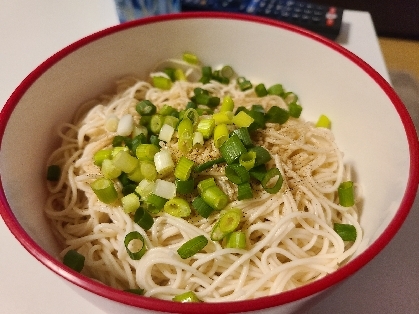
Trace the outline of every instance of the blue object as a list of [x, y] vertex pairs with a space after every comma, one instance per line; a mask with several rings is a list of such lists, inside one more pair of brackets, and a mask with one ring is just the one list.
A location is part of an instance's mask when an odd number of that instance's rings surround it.
[[121, 23], [149, 16], [165, 14], [176, 13], [180, 11], [180, 0], [115, 0], [118, 16]]

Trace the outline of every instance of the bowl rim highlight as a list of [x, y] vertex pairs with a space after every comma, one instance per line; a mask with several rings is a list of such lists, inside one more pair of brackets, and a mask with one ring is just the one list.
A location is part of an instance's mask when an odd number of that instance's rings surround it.
[[323, 278], [299, 288], [274, 295], [251, 300], [216, 303], [183, 304], [135, 295], [114, 289], [78, 273], [68, 268], [44, 251], [26, 232], [20, 225], [12, 211], [3, 190], [0, 176], [0, 213], [7, 226], [24, 248], [44, 265], [63, 278], [88, 291], [106, 298], [128, 305], [151, 310], [184, 313], [209, 312], [243, 312], [268, 308], [293, 302], [316, 294], [334, 285], [352, 274], [364, 266], [386, 246], [397, 232], [406, 218], [414, 201], [419, 181], [419, 147], [416, 130], [404, 105], [389, 84], [369, 65], [349, 51], [333, 42], [309, 31], [278, 21], [252, 16], [229, 13], [203, 12], [199, 13], [183, 13], [150, 17], [110, 27], [85, 37], [73, 43], [51, 56], [28, 75], [16, 89], [5, 104], [0, 114], [0, 140], [3, 138], [7, 123], [17, 103], [34, 82], [53, 65], [71, 53], [86, 45], [116, 32], [131, 28], [163, 21], [189, 19], [231, 19], [239, 21], [246, 21], [273, 26], [291, 31], [300, 36], [304, 36], [330, 48], [353, 62], [375, 81], [383, 90], [396, 108], [405, 129], [409, 147], [410, 161], [409, 176], [406, 189], [396, 214], [383, 233], [362, 253], [347, 264], [331, 274]]

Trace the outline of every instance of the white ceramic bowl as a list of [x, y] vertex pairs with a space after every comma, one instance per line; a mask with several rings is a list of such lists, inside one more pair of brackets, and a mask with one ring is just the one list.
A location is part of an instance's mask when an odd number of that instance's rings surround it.
[[[79, 292], [112, 309], [138, 313], [138, 308], [181, 313], [216, 313], [258, 310], [265, 313], [286, 313], [299, 309], [324, 291], [342, 281], [367, 263], [384, 248], [400, 227], [409, 211], [417, 191], [419, 174], [418, 140], [415, 129], [404, 106], [386, 81], [363, 61], [336, 44], [313, 34], [279, 22], [228, 14], [206, 13], [201, 15], [187, 14], [148, 18], [110, 28], [87, 37], [67, 47], [44, 62], [25, 79], [6, 103], [0, 117], [1, 152], [0, 157], [1, 173], [0, 212], [7, 225], [24, 247], [44, 265], [81, 289], [74, 288]], [[303, 115], [306, 120], [314, 120], [323, 112], [333, 118], [333, 129], [339, 146], [345, 153], [344, 159], [356, 169], [357, 181], [361, 183], [364, 195], [361, 223], [365, 234], [361, 247], [349, 263], [332, 274], [309, 285], [273, 296], [247, 301], [216, 304], [182, 304], [136, 296], [113, 289], [65, 268], [56, 257], [58, 253], [55, 242], [43, 214], [43, 208], [46, 196], [44, 177], [45, 163], [56, 142], [51, 133], [58, 122], [69, 120], [79, 104], [110, 89], [117, 78], [129, 74], [145, 77], [155, 64], [166, 58], [179, 56], [186, 50], [196, 53], [205, 64], [229, 64], [241, 74], [252, 80], [270, 83], [282, 82], [288, 89], [297, 91], [304, 107]]]

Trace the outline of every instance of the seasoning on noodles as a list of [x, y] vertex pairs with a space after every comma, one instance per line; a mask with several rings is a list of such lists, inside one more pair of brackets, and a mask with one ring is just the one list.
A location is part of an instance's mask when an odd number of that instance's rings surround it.
[[[300, 118], [302, 107], [296, 94], [287, 90], [280, 84], [268, 86], [235, 74], [230, 65], [213, 70], [210, 66], [201, 67], [197, 57], [188, 53], [183, 60], [166, 60], [163, 67], [151, 73], [149, 82], [127, 77], [117, 81], [117, 90], [112, 96], [105, 95], [81, 107], [73, 122], [61, 125], [58, 132], [62, 142], [47, 161], [60, 175], [47, 180], [49, 195], [45, 208], [54, 232], [63, 248], [62, 258], [72, 251], [85, 258], [82, 273], [117, 289], [140, 292], [146, 296], [183, 302], [217, 302], [250, 299], [278, 293], [310, 283], [334, 271], [355, 252], [362, 238], [357, 203], [360, 197], [354, 194], [349, 166], [345, 165], [331, 130], [322, 123], [317, 126]], [[341, 193], [349, 181], [351, 196]]]

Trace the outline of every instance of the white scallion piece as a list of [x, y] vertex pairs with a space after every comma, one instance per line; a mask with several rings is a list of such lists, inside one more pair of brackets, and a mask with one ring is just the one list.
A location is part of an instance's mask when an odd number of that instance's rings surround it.
[[131, 114], [127, 114], [123, 116], [120, 118], [117, 129], [117, 133], [122, 136], [127, 136], [131, 134], [133, 130], [134, 126], [134, 120], [132, 115]]
[[174, 133], [175, 129], [171, 126], [167, 124], [163, 124], [163, 125], [159, 133], [159, 137], [158, 138], [163, 141], [168, 142], [170, 141]]
[[154, 155], [154, 162], [156, 169], [158, 173], [164, 175], [174, 171], [175, 166], [170, 152], [168, 149], [163, 148], [158, 152]]
[[118, 127], [119, 122], [119, 118], [115, 115], [111, 115], [106, 119], [105, 124], [105, 129], [109, 132], [116, 132]]
[[147, 197], [148, 195], [154, 191], [156, 183], [154, 181], [146, 180], [148, 179], [143, 179], [137, 186], [135, 189], [135, 193], [136, 191], [143, 199]]
[[176, 195], [176, 187], [175, 183], [159, 179], [157, 179], [153, 193], [158, 196], [162, 197], [166, 199], [171, 199], [175, 197]]

